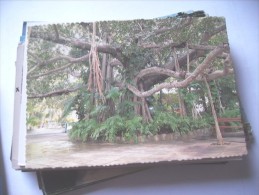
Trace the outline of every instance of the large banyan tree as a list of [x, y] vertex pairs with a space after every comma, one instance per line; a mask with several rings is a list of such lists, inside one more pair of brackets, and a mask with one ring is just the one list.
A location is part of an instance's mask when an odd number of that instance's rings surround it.
[[[237, 100], [232, 66], [224, 18], [214, 17], [192, 17], [185, 15], [181, 17], [172, 17], [148, 20], [114, 21], [105, 21], [89, 23], [70, 23], [34, 26], [29, 29], [27, 88], [28, 103], [27, 107], [28, 123], [34, 123], [36, 115], [42, 124], [44, 119], [52, 117], [52, 120], [62, 120], [70, 113], [74, 111], [78, 119], [71, 132], [71, 136], [78, 139], [101, 139], [112, 140], [117, 136], [135, 136], [141, 134], [153, 134], [162, 131], [173, 131], [184, 128], [183, 121], [188, 123], [188, 128], [198, 129], [200, 124], [196, 127], [192, 126], [195, 122], [199, 123], [208, 115], [213, 116], [218, 139], [222, 144], [222, 137], [217, 124], [217, 115], [233, 112], [239, 109]], [[204, 126], [214, 123], [207, 120]]]

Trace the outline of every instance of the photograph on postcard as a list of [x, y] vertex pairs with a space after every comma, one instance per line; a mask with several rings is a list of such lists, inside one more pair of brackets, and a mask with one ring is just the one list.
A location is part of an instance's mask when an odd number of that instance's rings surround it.
[[28, 28], [26, 92], [27, 97], [26, 120], [26, 169], [110, 166], [150, 163], [224, 159], [233, 158], [240, 158], [247, 154], [244, 128], [236, 86], [233, 63], [231, 59], [225, 20], [223, 17], [215, 17], [203, 16], [202, 12], [197, 11], [192, 14], [182, 13], [172, 16], [146, 20], [142, 19], [121, 21], [104, 21], [35, 25]]

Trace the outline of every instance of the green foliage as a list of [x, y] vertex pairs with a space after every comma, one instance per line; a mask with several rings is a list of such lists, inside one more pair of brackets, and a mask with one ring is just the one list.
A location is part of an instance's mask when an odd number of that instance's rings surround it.
[[204, 118], [192, 119], [191, 120], [189, 123], [189, 127], [191, 131], [193, 130], [205, 128], [209, 128], [211, 126], [213, 119], [212, 117], [202, 117]]
[[28, 117], [26, 122], [27, 124], [27, 128], [31, 129], [33, 127], [39, 126], [41, 122], [40, 118], [36, 116], [31, 116], [29, 117]]
[[155, 114], [154, 119], [152, 123], [154, 126], [158, 128], [157, 131], [164, 129], [169, 129], [173, 132], [177, 130], [177, 120], [176, 116], [175, 116], [170, 113], [164, 112], [160, 112]]
[[89, 115], [90, 115], [90, 117], [96, 118], [103, 113], [105, 113], [107, 111], [108, 107], [109, 106], [103, 105], [98, 105], [96, 106], [95, 106], [92, 110]]
[[159, 112], [155, 114], [153, 121], [149, 123], [144, 123], [142, 117], [138, 116], [130, 117], [124, 117], [117, 115], [112, 116], [103, 122], [99, 123], [94, 119], [84, 120], [74, 124], [72, 129], [69, 135], [71, 139], [84, 141], [91, 140], [102, 140], [111, 142], [115, 141], [117, 137], [121, 137], [126, 141], [132, 141], [137, 142], [137, 135], [154, 135], [164, 133], [169, 133], [178, 132], [181, 134], [187, 133], [194, 130], [209, 127], [211, 122], [211, 118], [192, 119], [191, 117], [187, 117], [183, 118], [169, 113], [163, 112]]
[[225, 110], [224, 113], [221, 114], [221, 117], [230, 118], [236, 117], [240, 117], [240, 110], [238, 109], [235, 109], [231, 110]]
[[131, 101], [127, 100], [122, 101], [124, 102], [119, 103], [118, 108], [118, 114], [122, 115], [123, 116], [127, 116], [129, 117], [133, 115], [134, 107], [135, 104]]
[[235, 85], [234, 77], [232, 74], [231, 76], [225, 77], [217, 81], [218, 82], [218, 86], [220, 86], [219, 90], [220, 90], [221, 97], [222, 103], [226, 110], [232, 110], [239, 109], [239, 101], [237, 95], [237, 93]]
[[114, 101], [118, 100], [118, 99], [121, 95], [121, 93], [119, 89], [115, 87], [113, 87], [108, 91], [108, 95], [107, 93], [106, 98], [111, 99]]
[[152, 123], [153, 126], [157, 128], [156, 131], [157, 133], [161, 133], [162, 131], [166, 129], [167, 131], [172, 132], [187, 133], [196, 129], [198, 129], [208, 127], [210, 126], [210, 123], [208, 118], [193, 119], [192, 117], [180, 117], [172, 114], [170, 113], [162, 112], [155, 115], [154, 120]]
[[71, 131], [69, 131], [69, 135], [71, 139], [78, 140], [87, 141], [89, 138], [98, 127], [99, 125], [95, 119], [88, 119], [90, 120], [81, 121], [74, 123]]
[[116, 115], [109, 118], [102, 123], [98, 123], [95, 119], [84, 120], [74, 124], [71, 131], [69, 135], [71, 139], [78, 140], [86, 141], [90, 139], [97, 140], [105, 140], [111, 142], [115, 141], [115, 140], [117, 136], [121, 136], [125, 138], [127, 140], [131, 140], [132, 138], [136, 138], [137, 134], [142, 131], [140, 130], [144, 127], [142, 127], [142, 118], [140, 117], [134, 117], [130, 119], [125, 118], [118, 115]]
[[64, 118], [70, 114], [74, 109], [77, 96], [72, 96], [64, 100], [63, 105], [64, 105], [64, 109], [62, 114], [62, 118]]
[[133, 139], [133, 141], [134, 139], [136, 143], [137, 141], [137, 135], [141, 132], [145, 133], [146, 132], [142, 130], [144, 127], [142, 123], [142, 117], [141, 117], [136, 116], [131, 119], [124, 121], [126, 122], [125, 125], [125, 130], [126, 128], [125, 132], [122, 132], [123, 137], [127, 140], [128, 140], [128, 141]]
[[117, 135], [121, 132], [124, 127], [124, 122], [123, 118], [118, 115], [114, 115], [116, 116], [113, 116], [109, 118], [104, 122], [103, 127], [104, 125], [103, 129], [105, 129], [105, 140], [112, 141], [114, 141], [116, 139], [116, 135]]

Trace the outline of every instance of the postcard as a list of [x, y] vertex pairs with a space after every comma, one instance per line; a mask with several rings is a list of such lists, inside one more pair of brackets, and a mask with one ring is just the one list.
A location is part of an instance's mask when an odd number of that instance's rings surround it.
[[23, 65], [22, 77], [24, 87], [21, 93], [25, 107], [26, 123], [23, 128], [25, 133], [24, 162], [18, 165], [18, 169], [31, 170], [36, 170], [68, 168], [88, 168], [138, 165], [160, 163], [177, 163], [213, 161], [241, 158], [247, 154], [245, 131], [246, 122], [241, 114], [241, 108], [236, 87], [234, 68], [230, 52], [225, 19], [221, 17], [212, 17], [208, 16], [196, 17], [202, 12], [196, 12], [193, 14], [179, 13], [179, 15], [146, 20], [142, 19], [119, 21], [103, 21], [33, 25], [28, 27], [25, 48], [26, 61]]

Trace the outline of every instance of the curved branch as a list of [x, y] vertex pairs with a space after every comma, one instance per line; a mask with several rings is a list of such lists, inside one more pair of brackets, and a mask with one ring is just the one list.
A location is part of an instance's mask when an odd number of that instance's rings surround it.
[[[207, 45], [208, 47], [205, 46], [210, 38], [215, 35], [227, 29], [225, 24], [216, 28], [213, 32], [209, 33], [205, 32], [204, 33], [200, 42], [199, 46], [197, 45], [189, 45], [194, 48], [189, 50], [189, 62], [190, 62], [199, 58], [200, 57], [204, 56], [206, 50], [210, 50], [214, 49], [212, 47]], [[154, 83], [162, 82], [168, 77], [164, 76], [165, 77], [158, 76], [160, 77], [153, 76], [155, 77], [151, 77], [144, 81], [144, 85], [146, 88], [150, 88]], [[179, 65], [180, 67], [187, 64], [187, 54], [186, 54], [178, 59]], [[171, 61], [164, 65], [164, 69], [165, 68], [173, 70], [175, 66], [174, 61]]]
[[215, 80], [216, 79], [227, 76], [227, 75], [232, 74], [235, 72], [233, 71], [235, 70], [226, 68], [223, 70], [217, 70], [213, 72], [207, 76], [207, 81]]
[[112, 59], [110, 63], [111, 66], [123, 66], [123, 65], [120, 61], [116, 59]]
[[177, 79], [181, 78], [184, 78], [185, 74], [184, 72], [177, 72], [169, 69], [157, 67], [149, 67], [151, 68], [147, 68], [140, 71], [139, 73], [136, 77], [136, 79], [137, 81], [145, 76], [160, 75], [165, 75], [170, 77], [179, 78]]
[[159, 91], [165, 88], [170, 88], [168, 89], [175, 88], [182, 88], [187, 86], [193, 81], [201, 74], [203, 73], [203, 72], [209, 65], [217, 55], [221, 54], [224, 50], [225, 48], [221, 46], [219, 46], [209, 53], [202, 63], [186, 78], [182, 81], [165, 82], [158, 85], [147, 91], [142, 92], [140, 91], [135, 87], [129, 84], [127, 86], [128, 89], [133, 92], [136, 96], [141, 97], [146, 97], [150, 96]]

